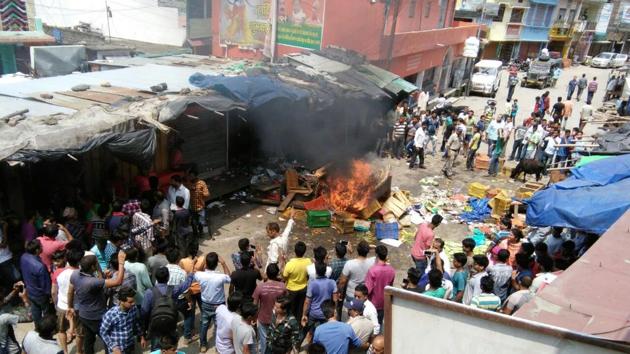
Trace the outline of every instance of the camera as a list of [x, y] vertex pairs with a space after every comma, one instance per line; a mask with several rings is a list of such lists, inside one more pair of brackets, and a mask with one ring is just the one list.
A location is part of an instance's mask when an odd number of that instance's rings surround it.
[[433, 252], [426, 250], [425, 249], [424, 254], [425, 256], [429, 257], [433, 255]]

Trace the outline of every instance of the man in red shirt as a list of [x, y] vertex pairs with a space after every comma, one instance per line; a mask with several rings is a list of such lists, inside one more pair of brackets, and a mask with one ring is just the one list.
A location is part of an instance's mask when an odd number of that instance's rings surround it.
[[420, 225], [417, 231], [414, 244], [412, 248], [411, 255], [420, 274], [424, 274], [427, 267], [427, 258], [423, 251], [431, 248], [434, 237], [434, 229], [438, 227], [444, 218], [437, 214], [432, 217], [431, 223], [425, 223]]
[[[43, 236], [38, 237], [42, 247], [42, 251], [40, 255], [42, 262], [47, 268], [50, 273], [52, 264], [52, 256], [56, 251], [63, 250], [67, 242], [68, 241], [57, 241], [56, 239], [59, 229], [57, 225], [53, 224], [49, 224], [43, 228]], [[71, 234], [66, 234], [69, 241], [73, 239]]]
[[286, 296], [288, 292], [284, 283], [278, 279], [278, 277], [280, 270], [277, 264], [273, 263], [267, 266], [266, 272], [268, 281], [258, 284], [252, 296], [255, 304], [259, 305], [258, 322], [259, 353], [265, 353], [267, 346], [267, 333], [272, 321], [272, 316], [276, 300], [282, 296]]
[[384, 290], [386, 286], [392, 286], [395, 278], [395, 269], [387, 263], [388, 249], [383, 245], [376, 246], [377, 263], [369, 269], [366, 277], [365, 284], [368, 289], [368, 298], [373, 304], [377, 310], [379, 324], [382, 326], [384, 313]]

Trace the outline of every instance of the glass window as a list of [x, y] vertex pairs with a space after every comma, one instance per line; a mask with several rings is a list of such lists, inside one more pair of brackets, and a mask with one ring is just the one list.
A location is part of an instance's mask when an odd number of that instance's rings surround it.
[[426, 1], [425, 0], [424, 16], [425, 18], [429, 18], [430, 17], [432, 1], [430, 0]]
[[525, 10], [521, 8], [513, 8], [512, 11], [510, 19], [510, 23], [522, 23], [524, 12]]
[[417, 0], [410, 0], [409, 3], [408, 17], [411, 18], [413, 18], [415, 15], [416, 8], [417, 2]]
[[440, 16], [437, 28], [443, 28], [445, 27], [446, 13], [448, 6], [448, 0], [440, 0]]

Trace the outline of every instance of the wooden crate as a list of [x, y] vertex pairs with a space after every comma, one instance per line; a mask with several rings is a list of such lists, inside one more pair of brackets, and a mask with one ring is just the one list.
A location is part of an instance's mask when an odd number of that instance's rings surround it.
[[489, 162], [490, 160], [488, 156], [486, 155], [478, 154], [475, 159], [474, 168], [477, 170], [488, 170], [489, 166]]
[[338, 213], [334, 215], [332, 227], [336, 229], [340, 234], [349, 234], [354, 233], [355, 218], [351, 215], [347, 213]]
[[375, 199], [371, 201], [370, 202], [367, 207], [360, 212], [360, 217], [363, 219], [368, 219], [382, 208], [382, 207], [381, 203], [377, 200]]

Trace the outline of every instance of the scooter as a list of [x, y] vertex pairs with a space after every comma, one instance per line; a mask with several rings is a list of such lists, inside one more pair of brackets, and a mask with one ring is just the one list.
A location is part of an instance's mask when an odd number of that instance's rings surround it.
[[485, 119], [493, 119], [496, 112], [496, 100], [492, 99], [491, 99], [489, 100], [488, 100], [484, 109], [484, 111], [483, 115], [488, 118]]

